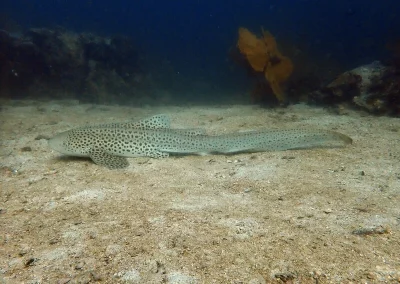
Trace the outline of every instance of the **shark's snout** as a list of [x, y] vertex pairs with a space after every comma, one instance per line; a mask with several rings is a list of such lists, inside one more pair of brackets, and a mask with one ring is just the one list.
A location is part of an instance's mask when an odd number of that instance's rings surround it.
[[48, 142], [49, 147], [54, 150], [61, 153], [66, 154], [70, 154], [66, 149], [65, 145], [67, 137], [67, 132], [63, 132], [63, 133], [58, 134], [52, 138], [49, 139]]

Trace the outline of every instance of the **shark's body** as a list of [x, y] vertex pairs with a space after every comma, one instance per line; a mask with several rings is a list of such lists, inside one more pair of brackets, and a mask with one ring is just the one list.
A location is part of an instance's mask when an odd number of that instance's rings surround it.
[[189, 154], [210, 154], [214, 153], [229, 154], [243, 152], [253, 152], [310, 148], [319, 147], [340, 147], [351, 143], [352, 139], [343, 134], [332, 131], [311, 129], [294, 129], [255, 131], [235, 133], [214, 136], [206, 135], [203, 130], [181, 129], [171, 129], [168, 117], [164, 115], [157, 115], [137, 122], [127, 123], [116, 123], [81, 127], [61, 133], [49, 140], [49, 144], [52, 149], [67, 155], [89, 157], [97, 164], [113, 169], [127, 167], [129, 164], [125, 157], [133, 157], [146, 156], [154, 158], [168, 157], [170, 153]]

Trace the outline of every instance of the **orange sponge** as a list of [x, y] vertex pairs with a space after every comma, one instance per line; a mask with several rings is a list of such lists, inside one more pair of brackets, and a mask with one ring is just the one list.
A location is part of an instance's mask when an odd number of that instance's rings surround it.
[[290, 59], [282, 55], [278, 49], [275, 38], [269, 32], [262, 30], [263, 37], [261, 39], [252, 33], [248, 29], [240, 27], [239, 30], [239, 37], [237, 45], [240, 51], [246, 58], [253, 69], [258, 72], [264, 72], [265, 77], [269, 83], [273, 92], [280, 102], [284, 102], [286, 98], [280, 84], [287, 80], [293, 70], [293, 65]]

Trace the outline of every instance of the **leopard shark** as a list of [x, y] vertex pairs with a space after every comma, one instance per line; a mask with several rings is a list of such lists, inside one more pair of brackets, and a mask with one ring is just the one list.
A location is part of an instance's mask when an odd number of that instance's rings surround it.
[[279, 129], [239, 132], [217, 135], [207, 135], [204, 129], [174, 129], [170, 127], [170, 120], [167, 115], [161, 114], [137, 121], [83, 126], [60, 133], [48, 140], [49, 147], [65, 155], [84, 157], [89, 157], [95, 164], [112, 169], [120, 169], [129, 166], [127, 158], [136, 157], [166, 158], [171, 154], [195, 154], [199, 155], [214, 154], [231, 154], [247, 152], [277, 151], [297, 149], [342, 147], [352, 143], [352, 139], [344, 134], [329, 130], [300, 128], [288, 129]]

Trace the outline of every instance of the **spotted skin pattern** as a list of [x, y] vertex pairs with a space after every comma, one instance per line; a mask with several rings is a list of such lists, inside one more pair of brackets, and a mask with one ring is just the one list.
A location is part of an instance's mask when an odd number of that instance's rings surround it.
[[113, 169], [125, 168], [129, 165], [126, 157], [136, 157], [145, 156], [153, 158], [163, 158], [168, 157], [170, 153], [183, 154], [230, 154], [242, 152], [250, 152], [271, 151], [320, 147], [339, 147], [352, 143], [351, 138], [338, 132], [314, 129], [295, 129], [255, 131], [227, 134], [215, 136], [206, 135], [204, 130], [194, 129], [171, 129], [168, 117], [164, 115], [157, 115], [137, 122], [117, 123], [81, 127], [61, 133], [49, 140], [49, 146], [53, 149], [67, 155], [89, 157], [97, 164]]

